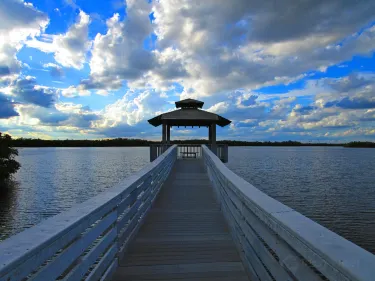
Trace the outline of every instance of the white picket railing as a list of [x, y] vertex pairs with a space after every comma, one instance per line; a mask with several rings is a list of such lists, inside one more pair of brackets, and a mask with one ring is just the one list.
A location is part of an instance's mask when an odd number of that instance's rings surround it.
[[208, 174], [213, 185], [217, 198], [220, 203], [224, 214], [231, 229], [232, 235], [241, 254], [242, 258], [253, 281], [260, 280], [375, 280], [375, 256], [351, 242], [268, 196], [232, 172], [205, 146], [203, 146], [203, 156]]
[[176, 159], [176, 146], [172, 146], [163, 154], [143, 169], [120, 183], [115, 187], [98, 195], [93, 198], [18, 234], [0, 243], [0, 281], [37, 280], [43, 281], [56, 280], [109, 280], [117, 267], [118, 261], [126, 249], [129, 243], [137, 232], [147, 212], [150, 208], [160, 188], [167, 177]]

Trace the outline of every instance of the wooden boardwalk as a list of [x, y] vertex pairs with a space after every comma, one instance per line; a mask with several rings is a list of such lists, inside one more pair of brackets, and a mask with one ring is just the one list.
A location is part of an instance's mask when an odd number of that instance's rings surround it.
[[130, 246], [114, 276], [113, 281], [128, 280], [248, 280], [248, 278], [219, 206], [214, 197], [214, 193], [209, 181], [202, 159], [178, 159], [175, 164], [156, 201], [135, 239]]

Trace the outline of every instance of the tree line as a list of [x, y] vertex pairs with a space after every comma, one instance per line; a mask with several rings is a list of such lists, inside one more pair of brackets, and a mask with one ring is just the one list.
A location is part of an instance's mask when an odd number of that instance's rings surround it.
[[[70, 139], [62, 140], [48, 140], [24, 138], [20, 138], [16, 139], [12, 139], [11, 142], [14, 147], [145, 147], [151, 144], [157, 144], [161, 141], [153, 141], [142, 139], [119, 138], [111, 139], [89, 140], [74, 140]], [[226, 140], [217, 141], [218, 144], [227, 144], [230, 146], [334, 146], [357, 147], [375, 147], [375, 143], [369, 142], [360, 142], [338, 143], [329, 143], [317, 142], [301, 143], [303, 142], [288, 140], [290, 141], [248, 141]], [[171, 144], [208, 144], [208, 140], [204, 139], [195, 139], [191, 140], [172, 140]]]

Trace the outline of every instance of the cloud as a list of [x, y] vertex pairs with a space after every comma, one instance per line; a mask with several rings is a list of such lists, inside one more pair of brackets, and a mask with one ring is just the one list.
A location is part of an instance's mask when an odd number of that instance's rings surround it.
[[24, 77], [18, 78], [10, 82], [8, 86], [5, 88], [9, 95], [15, 100], [20, 103], [32, 104], [37, 105], [44, 107], [51, 107], [55, 103], [56, 99], [56, 93], [55, 89], [42, 86], [36, 84], [36, 80], [35, 77], [28, 76]]
[[61, 93], [62, 96], [66, 97], [71, 98], [79, 96], [87, 96], [91, 95], [91, 92], [89, 90], [83, 89], [85, 88], [81, 86], [75, 87], [77, 86], [70, 86], [67, 88], [63, 89], [59, 89], [58, 92]]
[[355, 97], [353, 98], [346, 97], [338, 101], [329, 102], [324, 106], [328, 107], [332, 107], [335, 106], [347, 109], [364, 109], [375, 108], [375, 98], [371, 100], [369, 100], [362, 98], [357, 98]]
[[19, 62], [16, 56], [17, 52], [21, 49], [25, 40], [30, 37], [32, 38], [40, 34], [44, 30], [48, 23], [48, 19], [46, 15], [34, 8], [31, 3], [26, 3], [21, 0], [2, 0], [0, 3], [0, 16], [1, 20], [0, 31], [0, 77], [3, 76], [19, 72], [22, 66], [20, 60]]
[[315, 106], [310, 106], [312, 105], [307, 106], [303, 106], [299, 105], [297, 106], [293, 109], [293, 111], [298, 113], [302, 115], [307, 115], [309, 114], [314, 110], [318, 108]]
[[163, 98], [162, 100], [159, 95], [154, 92], [146, 90], [147, 91], [139, 92], [129, 91], [120, 99], [113, 103], [106, 106], [100, 113], [103, 118], [95, 123], [95, 127], [100, 128], [116, 127], [120, 125], [125, 124], [130, 126], [134, 126], [143, 121], [145, 121], [149, 118], [154, 117], [157, 111], [162, 110], [164, 106], [165, 108], [166, 102]]
[[[236, 39], [244, 41], [267, 42], [274, 42], [287, 41], [299, 38], [314, 36], [324, 36], [331, 35], [336, 39], [354, 32], [374, 19], [374, 15], [371, 11], [375, 5], [372, 1], [352, 2], [344, 2], [339, 0], [315, 2], [308, 2], [288, 0], [269, 3], [268, 1], [262, 2], [254, 0], [237, 0], [233, 2], [210, 0], [202, 2], [198, 1], [181, 1], [179, 6], [175, 0], [156, 2], [155, 9], [155, 21], [158, 25], [158, 34], [163, 40], [173, 42], [178, 41], [187, 45], [191, 44], [197, 48], [203, 48], [212, 42], [218, 43], [232, 39]], [[174, 24], [178, 18], [181, 24]], [[224, 28], [223, 23], [228, 25]]]
[[[183, 1], [179, 4], [171, 0], [153, 2], [150, 6], [146, 1], [132, 1], [128, 3], [127, 13], [128, 17], [122, 22], [117, 14], [107, 21], [108, 29], [106, 35], [98, 34], [95, 39], [90, 64], [91, 76], [80, 84], [87, 89], [119, 89], [126, 81], [132, 89], [152, 89], [163, 92], [177, 82], [184, 88], [180, 98], [195, 97], [206, 97], [240, 89], [251, 90], [264, 86], [290, 82], [300, 78], [303, 73], [313, 70], [324, 70], [329, 66], [351, 58], [354, 54], [368, 54], [375, 49], [375, 27], [365, 27], [375, 19], [374, 15], [368, 11], [375, 5], [370, 1], [344, 4], [340, 1], [309, 3], [290, 1], [270, 5], [266, 2], [239, 0], [234, 4], [223, 1]], [[153, 31], [157, 35], [156, 50], [148, 51], [143, 48], [144, 41]], [[155, 20], [150, 24], [149, 15], [151, 6]], [[284, 14], [292, 14], [285, 19]], [[363, 27], [362, 32], [356, 32]]]
[[219, 114], [225, 113], [228, 109], [229, 108], [229, 104], [225, 102], [219, 102], [207, 109], [207, 111], [214, 113]]
[[20, 118], [24, 120], [37, 120], [35, 125], [42, 126], [59, 127], [60, 130], [75, 131], [78, 129], [86, 129], [92, 127], [92, 122], [101, 118], [97, 113], [91, 111], [90, 108], [80, 105], [82, 104], [64, 103], [59, 102], [55, 104], [52, 108], [47, 108], [39, 106], [33, 105], [23, 105], [19, 107]]
[[106, 22], [107, 30], [107, 34], [97, 34], [93, 42], [92, 55], [90, 62], [90, 79], [83, 81], [82, 85], [88, 89], [98, 88], [111, 89], [115, 89], [121, 87], [123, 80], [130, 80], [138, 78], [153, 67], [154, 63], [154, 56], [148, 51], [143, 48], [143, 41], [151, 34], [152, 30], [149, 15], [151, 11], [151, 5], [145, 1], [127, 1], [127, 16], [125, 21], [120, 21], [120, 15], [116, 14]]
[[56, 77], [62, 77], [64, 76], [64, 72], [62, 67], [56, 64], [52, 63], [46, 63], [48, 64], [44, 64], [43, 67], [49, 69], [51, 76]]
[[35, 48], [48, 53], [54, 53], [55, 60], [61, 65], [65, 67], [72, 67], [78, 69], [82, 69], [86, 60], [86, 56], [89, 49], [90, 49], [91, 43], [88, 37], [88, 33], [90, 21], [90, 17], [84, 11], [80, 11], [76, 21], [68, 30], [65, 34], [53, 35], [44, 35], [39, 40], [35, 39], [26, 42], [27, 46]]
[[16, 116], [19, 116], [18, 112], [15, 111], [14, 107], [14, 103], [11, 101], [10, 101], [8, 97], [4, 95], [0, 92], [0, 119], [4, 118], [8, 118]]
[[[178, 3], [172, 0], [154, 2], [155, 32], [158, 37], [158, 54], [162, 54], [172, 46], [176, 57], [183, 57], [184, 63], [178, 63], [178, 77], [184, 89], [183, 97], [202, 97], [243, 88], [248, 89], [291, 81], [306, 71], [326, 69], [330, 65], [349, 59], [355, 54], [368, 54], [375, 48], [374, 29], [370, 27], [359, 33], [354, 33], [373, 21], [375, 17], [370, 11], [375, 5], [372, 1], [362, 1], [361, 3], [336, 1], [320, 2], [282, 1], [271, 5], [267, 2], [240, 0], [234, 2], [222, 1], [183, 1]], [[165, 79], [157, 65], [147, 76], [156, 79]], [[171, 56], [165, 66], [175, 61]]]

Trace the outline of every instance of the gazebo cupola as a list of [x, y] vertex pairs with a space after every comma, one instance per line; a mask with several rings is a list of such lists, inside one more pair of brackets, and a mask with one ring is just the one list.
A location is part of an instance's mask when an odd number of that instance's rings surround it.
[[231, 121], [219, 115], [209, 112], [202, 110], [204, 102], [193, 99], [187, 99], [175, 102], [177, 110], [161, 114], [147, 121], [151, 124], [156, 127], [162, 124], [162, 144], [170, 144], [170, 128], [174, 126], [178, 126], [204, 127], [209, 127], [209, 142], [211, 146], [212, 151], [216, 153], [216, 125], [223, 127], [229, 125]]
[[192, 99], [186, 99], [181, 101], [175, 102], [176, 108], [193, 108], [197, 109], [198, 108], [202, 108], [204, 104], [204, 102]]

